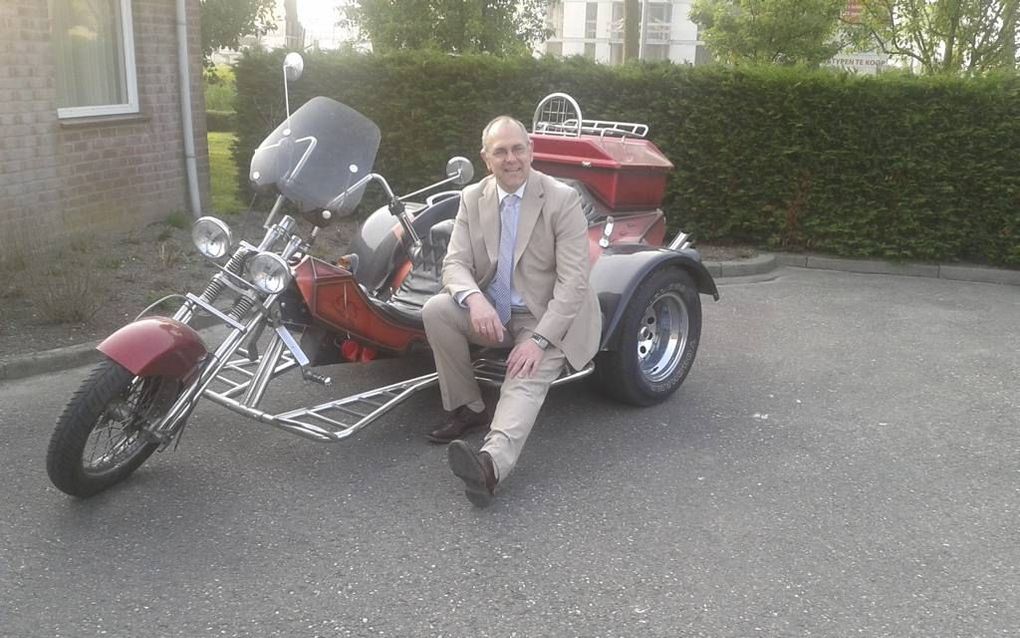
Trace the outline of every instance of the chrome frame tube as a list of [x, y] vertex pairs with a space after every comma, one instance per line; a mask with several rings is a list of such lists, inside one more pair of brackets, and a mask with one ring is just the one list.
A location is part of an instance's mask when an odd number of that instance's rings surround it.
[[271, 380], [276, 369], [276, 365], [282, 355], [284, 345], [283, 340], [277, 336], [272, 339], [263, 356], [252, 378], [249, 383], [248, 388], [242, 401], [244, 405], [254, 408], [257, 408]]
[[690, 235], [682, 231], [679, 231], [675, 238], [669, 243], [668, 248], [672, 250], [683, 250], [691, 246]]

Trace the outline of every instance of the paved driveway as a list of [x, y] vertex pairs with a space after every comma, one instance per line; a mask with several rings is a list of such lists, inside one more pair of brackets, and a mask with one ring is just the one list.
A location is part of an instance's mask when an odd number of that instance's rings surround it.
[[[554, 391], [516, 472], [492, 509], [472, 510], [444, 464], [444, 451], [422, 440], [440, 410], [436, 395], [422, 396], [352, 441], [332, 446], [306, 442], [207, 405], [196, 413], [178, 451], [156, 456], [122, 487], [83, 503], [66, 498], [47, 485], [43, 458], [52, 421], [84, 371], [0, 384], [0, 512], [0, 634], [15, 636], [754, 636], [1015, 636], [1020, 626], [1020, 287], [788, 269], [769, 282], [726, 281], [719, 304], [706, 300], [703, 342], [692, 375], [671, 401], [651, 409], [631, 409], [608, 402], [583, 385]], [[419, 371], [422, 362], [393, 361], [338, 369], [337, 381], [359, 388]], [[307, 391], [292, 381], [284, 395], [307, 396]]]

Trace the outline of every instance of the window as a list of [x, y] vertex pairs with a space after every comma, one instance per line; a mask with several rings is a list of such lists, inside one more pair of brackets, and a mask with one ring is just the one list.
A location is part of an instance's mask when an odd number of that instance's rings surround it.
[[669, 59], [669, 44], [659, 44], [645, 43], [644, 59], [652, 61], [667, 60]]
[[[646, 42], [669, 42], [670, 38], [673, 6], [670, 2], [647, 2], [648, 12], [648, 18], [647, 23], [643, 23], [642, 16], [646, 3], [642, 2], [639, 6], [638, 21], [647, 31]], [[610, 29], [610, 37], [614, 40], [623, 40], [625, 25], [624, 2], [613, 2]]]
[[672, 3], [648, 3], [647, 42], [668, 42], [670, 38], [672, 15]]
[[586, 2], [585, 25], [585, 32], [584, 37], [587, 39], [592, 39], [596, 38], [597, 26], [598, 2]]
[[131, 8], [131, 0], [49, 0], [53, 43], [56, 65], [58, 116], [62, 118], [133, 113], [138, 112], [138, 101], [135, 71]]
[[615, 40], [623, 40], [625, 37], [624, 31], [625, 27], [624, 2], [614, 2], [611, 6], [610, 39]]
[[584, 43], [584, 57], [591, 60], [595, 60], [596, 48], [595, 43]]
[[610, 43], [610, 64], [614, 65], [621, 64], [624, 60], [624, 45], [621, 43]]
[[546, 27], [552, 30], [554, 38], [563, 38], [564, 11], [562, 2], [558, 2], [550, 7]]

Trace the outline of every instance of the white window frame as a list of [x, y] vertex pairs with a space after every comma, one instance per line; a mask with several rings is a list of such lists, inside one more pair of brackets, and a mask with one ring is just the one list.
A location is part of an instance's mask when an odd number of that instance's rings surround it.
[[139, 112], [139, 103], [137, 87], [137, 76], [135, 62], [135, 51], [133, 35], [133, 19], [131, 7], [131, 0], [119, 0], [121, 9], [121, 42], [123, 46], [125, 75], [127, 92], [127, 103], [106, 105], [57, 108], [57, 114], [59, 119], [103, 116], [110, 115], [135, 114]]

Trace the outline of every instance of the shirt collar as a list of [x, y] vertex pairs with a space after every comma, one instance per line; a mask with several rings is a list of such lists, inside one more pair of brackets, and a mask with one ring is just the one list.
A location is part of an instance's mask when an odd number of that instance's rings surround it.
[[[498, 201], [501, 205], [507, 195], [511, 194], [503, 189], [497, 182], [497, 187]], [[513, 194], [517, 195], [519, 199], [523, 200], [523, 194], [527, 185], [527, 179]]]

